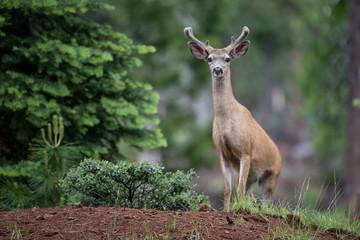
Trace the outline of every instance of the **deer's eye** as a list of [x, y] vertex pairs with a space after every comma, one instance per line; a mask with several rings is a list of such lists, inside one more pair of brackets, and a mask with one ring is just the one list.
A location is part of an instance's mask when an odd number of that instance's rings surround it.
[[209, 63], [212, 62], [212, 58], [210, 56], [207, 60]]
[[225, 57], [225, 62], [229, 63], [231, 59], [227, 57], [226, 59]]

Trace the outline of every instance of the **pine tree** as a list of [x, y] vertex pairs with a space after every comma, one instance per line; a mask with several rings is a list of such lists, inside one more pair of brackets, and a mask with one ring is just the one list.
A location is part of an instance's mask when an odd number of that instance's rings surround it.
[[138, 148], [152, 148], [165, 146], [166, 142], [158, 126], [159, 122], [157, 111], [158, 94], [152, 89], [151, 85], [130, 79], [129, 72], [135, 67], [139, 67], [143, 64], [135, 55], [155, 52], [155, 48], [151, 46], [136, 45], [125, 35], [115, 31], [110, 26], [99, 24], [88, 18], [86, 13], [99, 10], [112, 10], [112, 6], [92, 0], [73, 1], [69, 0], [35, 0], [31, 1], [21, 0], [1, 0], [0, 5], [0, 54], [1, 58], [0, 73], [0, 162], [14, 162], [26, 158], [29, 142], [38, 135], [39, 128], [44, 127], [53, 114], [60, 116], [65, 120], [64, 125], [68, 131], [66, 137], [68, 142], [79, 142], [82, 147], [82, 152], [87, 155], [97, 153], [109, 159], [113, 159], [120, 154], [116, 145], [122, 140]]

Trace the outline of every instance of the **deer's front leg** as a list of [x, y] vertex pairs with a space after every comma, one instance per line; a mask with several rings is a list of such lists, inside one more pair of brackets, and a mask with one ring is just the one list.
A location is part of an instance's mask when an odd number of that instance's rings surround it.
[[245, 155], [240, 158], [239, 177], [237, 187], [237, 193], [239, 197], [241, 197], [245, 195], [247, 188], [246, 190], [248, 175], [249, 175], [250, 165], [250, 156], [246, 155]]
[[224, 187], [224, 211], [230, 211], [230, 207], [231, 189], [231, 182], [232, 178], [231, 171], [231, 166], [230, 162], [225, 159], [221, 154], [220, 156], [220, 160], [222, 173], [223, 177]]

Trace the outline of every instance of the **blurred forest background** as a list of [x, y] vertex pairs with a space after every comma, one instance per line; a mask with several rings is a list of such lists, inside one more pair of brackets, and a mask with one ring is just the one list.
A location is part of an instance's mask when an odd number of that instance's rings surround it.
[[[212, 204], [218, 209], [222, 204], [222, 180], [218, 157], [212, 142], [212, 126], [213, 114], [211, 80], [207, 64], [192, 57], [187, 46], [188, 41], [182, 32], [185, 27], [192, 26], [196, 37], [204, 41], [208, 39], [213, 47], [221, 48], [229, 44], [231, 36], [238, 36], [245, 25], [249, 27], [251, 45], [245, 57], [232, 63], [233, 92], [237, 100], [251, 111], [254, 117], [278, 145], [283, 159], [283, 168], [276, 192], [276, 199], [291, 201], [300, 189], [309, 182], [306, 198], [309, 204], [314, 204], [319, 197], [325, 205], [335, 198], [347, 205], [350, 193], [356, 191], [351, 179], [350, 169], [359, 169], [359, 155], [351, 162], [348, 152], [351, 147], [347, 140], [349, 132], [356, 132], [356, 128], [350, 129], [350, 109], [357, 108], [359, 93], [354, 93], [350, 100], [349, 89], [359, 92], [359, 85], [349, 86], [349, 25], [351, 18], [350, 3], [360, 1], [324, 0], [233, 1], [229, 0], [207, 1], [176, 0], [170, 1], [137, 0], [108, 0], [100, 2], [110, 5], [98, 5], [88, 1], [80, 1], [79, 5], [91, 4], [96, 11], [86, 11], [76, 7], [74, 12], [82, 17], [69, 25], [80, 24], [84, 21], [92, 21], [103, 26], [110, 25], [112, 29], [135, 41], [128, 43], [133, 52], [126, 52], [126, 72], [122, 60], [111, 68], [112, 78], [107, 77], [108, 91], [126, 78], [136, 83], [137, 88], [126, 82], [128, 91], [120, 89], [118, 93], [126, 95], [126, 102], [137, 102], [131, 107], [139, 110], [141, 128], [104, 126], [105, 131], [91, 130], [103, 121], [110, 121], [111, 114], [133, 114], [126, 106], [126, 113], [107, 113], [110, 117], [94, 119], [95, 103], [80, 117], [69, 110], [73, 105], [66, 104], [82, 94], [81, 88], [69, 95], [56, 98], [58, 103], [64, 100], [66, 107], [54, 108], [47, 113], [32, 119], [29, 123], [37, 127], [19, 144], [11, 144], [22, 138], [13, 130], [23, 128], [13, 122], [29, 119], [24, 115], [17, 115], [15, 109], [6, 105], [6, 90], [10, 85], [1, 84], [0, 119], [1, 128], [0, 153], [0, 172], [8, 187], [14, 184], [14, 178], [20, 179], [19, 169], [26, 167], [31, 151], [26, 150], [34, 139], [41, 139], [39, 127], [45, 127], [54, 113], [64, 118], [65, 138], [66, 142], [87, 143], [80, 153], [84, 155], [115, 160], [124, 159], [135, 161], [144, 159], [163, 164], [167, 170], [195, 168], [199, 176], [199, 190], [210, 196]], [[1, 41], [2, 68], [0, 67], [2, 80], [11, 76], [15, 82], [14, 72], [6, 72], [12, 65], [8, 64], [10, 52], [18, 49], [6, 49], [8, 42]], [[69, 27], [68, 38], [59, 39], [64, 43], [74, 36], [79, 46], [83, 43], [76, 35], [87, 31], [81, 28]], [[100, 98], [104, 108], [124, 108], [124, 104], [114, 104], [106, 99]], [[90, 73], [88, 79], [102, 79], [102, 73]], [[66, 19], [67, 14], [74, 15], [65, 5], [62, 17]], [[67, 137], [67, 131], [71, 132], [79, 126], [77, 135]], [[47, 94], [45, 98], [54, 98], [54, 92], [44, 90]], [[95, 38], [105, 33], [96, 27]], [[72, 119], [82, 118], [82, 123], [71, 124]], [[111, 30], [102, 30], [116, 41], [120, 38], [107, 33]], [[6, 20], [0, 19], [4, 33]], [[51, 79], [61, 78], [61, 74], [53, 74]], [[96, 138], [97, 134], [106, 140], [97, 142]], [[1, 10], [4, 14], [4, 7], [10, 1], [4, 1]], [[135, 58], [130, 57], [136, 53], [145, 54]], [[82, 114], [82, 104], [75, 105]], [[121, 77], [115, 76], [118, 66]], [[103, 64], [104, 69], [110, 68], [108, 63]], [[61, 36], [61, 32], [47, 36]], [[127, 127], [127, 119], [120, 123]], [[158, 100], [158, 116], [157, 120], [156, 105]], [[89, 130], [83, 130], [80, 126], [86, 126]], [[17, 25], [27, 22], [18, 20]], [[100, 60], [108, 57], [99, 55]], [[15, 150], [18, 154], [11, 154]]]

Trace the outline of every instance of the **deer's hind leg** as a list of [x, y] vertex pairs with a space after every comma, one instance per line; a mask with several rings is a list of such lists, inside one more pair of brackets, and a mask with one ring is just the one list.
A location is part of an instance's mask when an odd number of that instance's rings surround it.
[[259, 185], [262, 186], [263, 190], [262, 191], [262, 197], [263, 203], [267, 205], [268, 204], [271, 202], [272, 196], [273, 195], [276, 184], [279, 177], [279, 174], [275, 174], [273, 171], [269, 170], [265, 170], [263, 174], [260, 178], [259, 181]]

